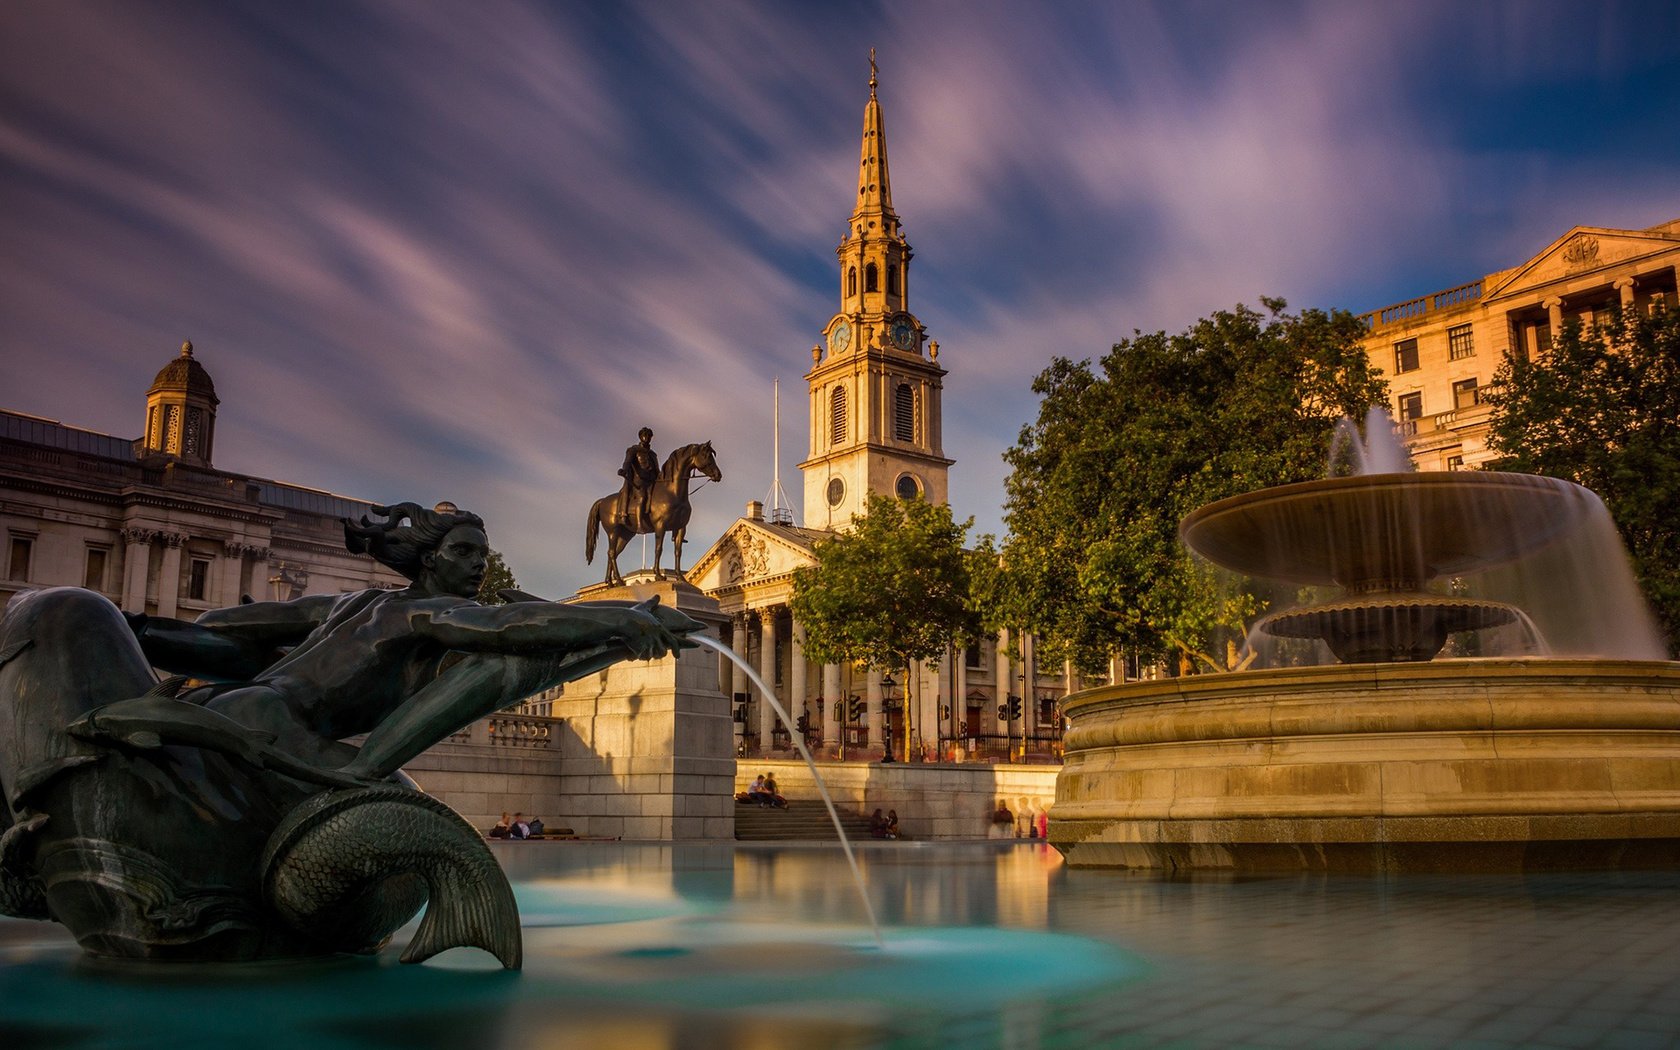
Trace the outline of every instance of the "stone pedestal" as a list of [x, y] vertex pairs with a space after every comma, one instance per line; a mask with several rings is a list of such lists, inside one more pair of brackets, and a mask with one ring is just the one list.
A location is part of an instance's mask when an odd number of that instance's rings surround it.
[[[559, 766], [560, 808], [547, 823], [572, 827], [579, 835], [656, 840], [733, 840], [734, 831], [733, 797], [735, 772], [730, 701], [717, 687], [717, 653], [699, 647], [662, 660], [619, 663], [602, 672], [567, 684], [552, 703]], [[727, 619], [718, 612], [718, 603], [684, 581], [632, 579], [625, 586], [585, 588], [574, 601], [643, 601], [652, 596], [706, 624], [714, 637]]]

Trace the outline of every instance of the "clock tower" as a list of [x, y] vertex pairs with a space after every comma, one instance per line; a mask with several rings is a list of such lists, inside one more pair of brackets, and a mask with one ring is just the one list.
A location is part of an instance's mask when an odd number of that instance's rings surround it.
[[799, 465], [804, 477], [804, 525], [809, 528], [841, 528], [864, 509], [869, 491], [947, 503], [949, 459], [942, 454], [941, 425], [942, 368], [938, 363], [939, 348], [910, 310], [910, 265], [913, 255], [892, 205], [882, 110], [877, 97], [877, 72], [872, 48], [869, 98], [866, 105], [855, 202], [844, 240], [838, 246], [840, 308], [822, 331], [822, 341], [811, 349], [813, 367], [807, 374], [810, 403], [809, 457]]

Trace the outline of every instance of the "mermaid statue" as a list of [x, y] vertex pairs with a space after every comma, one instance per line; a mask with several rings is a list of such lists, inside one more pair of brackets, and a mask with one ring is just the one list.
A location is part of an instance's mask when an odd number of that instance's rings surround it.
[[344, 521], [347, 548], [371, 556], [411, 581], [407, 587], [246, 604], [207, 612], [192, 623], [124, 613], [96, 592], [65, 586], [18, 594], [0, 619], [0, 914], [58, 921], [94, 956], [142, 960], [243, 961], [376, 952], [424, 906], [427, 912], [402, 961], [417, 962], [453, 946], [479, 946], [513, 969], [522, 961], [518, 914], [507, 880], [477, 830], [402, 774], [402, 764], [469, 723], [540, 691], [629, 659], [653, 659], [678, 651], [703, 624], [658, 603], [556, 603], [509, 591], [507, 605], [478, 603], [489, 550], [482, 518], [444, 503], [431, 510], [407, 503], [374, 509], [385, 520]]

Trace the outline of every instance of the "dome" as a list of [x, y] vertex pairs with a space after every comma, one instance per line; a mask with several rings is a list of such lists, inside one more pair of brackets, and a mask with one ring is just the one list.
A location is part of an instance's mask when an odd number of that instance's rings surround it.
[[178, 392], [204, 397], [213, 405], [219, 402], [214, 390], [213, 382], [207, 370], [193, 356], [193, 348], [191, 342], [184, 342], [179, 356], [167, 364], [159, 371], [147, 392], [148, 396], [165, 391]]

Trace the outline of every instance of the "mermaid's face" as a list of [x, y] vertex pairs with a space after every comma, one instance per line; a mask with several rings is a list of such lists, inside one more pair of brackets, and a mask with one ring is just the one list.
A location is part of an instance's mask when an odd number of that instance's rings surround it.
[[432, 587], [435, 591], [467, 598], [476, 597], [485, 575], [489, 550], [487, 537], [483, 530], [471, 525], [460, 525], [448, 532], [436, 550], [422, 556], [422, 563], [431, 578]]

